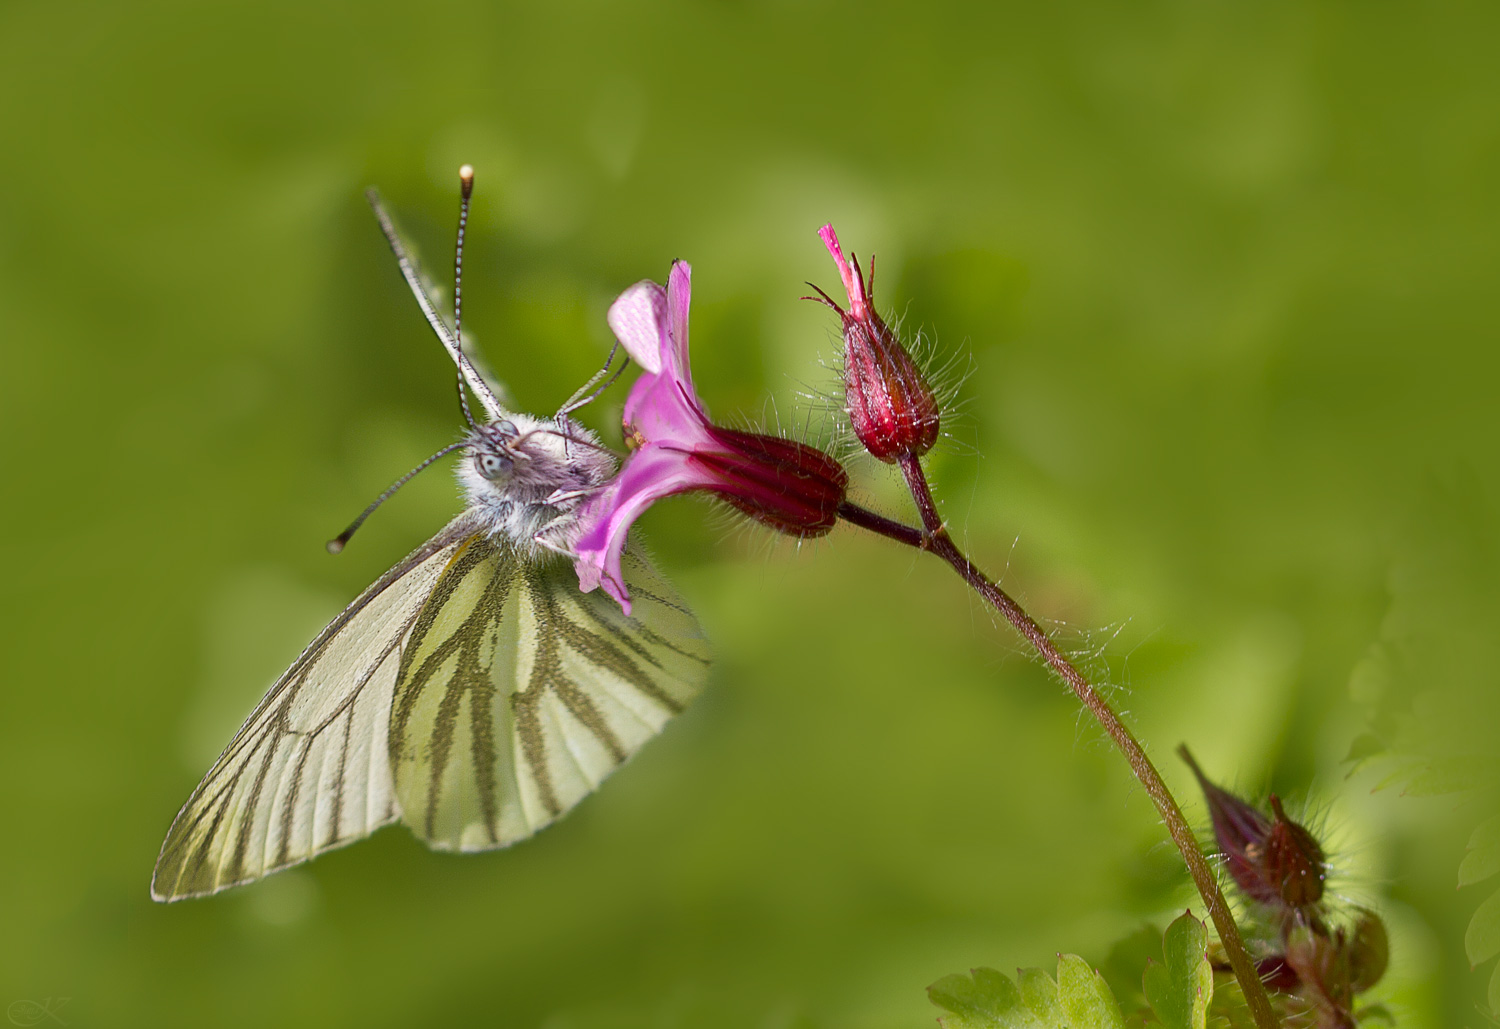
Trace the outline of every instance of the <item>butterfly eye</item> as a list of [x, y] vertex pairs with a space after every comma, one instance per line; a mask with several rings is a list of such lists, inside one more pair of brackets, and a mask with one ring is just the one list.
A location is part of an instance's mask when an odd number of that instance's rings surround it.
[[504, 438], [513, 438], [518, 435], [519, 431], [515, 423], [507, 419], [495, 422], [492, 427], [494, 431]]
[[508, 476], [512, 468], [512, 463], [510, 459], [490, 452], [480, 452], [474, 459], [476, 469], [483, 478], [490, 480], [495, 480]]

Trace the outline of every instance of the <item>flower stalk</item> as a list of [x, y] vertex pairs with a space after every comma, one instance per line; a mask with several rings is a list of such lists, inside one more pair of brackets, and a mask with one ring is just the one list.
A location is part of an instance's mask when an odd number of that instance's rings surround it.
[[978, 569], [953, 541], [942, 520], [919, 458], [910, 454], [898, 462], [924, 525], [919, 531], [845, 502], [840, 509], [841, 517], [853, 524], [933, 554], [946, 563], [978, 594], [1020, 632], [1088, 710], [1114, 742], [1156, 808], [1185, 863], [1212, 920], [1234, 974], [1241, 987], [1257, 1029], [1276, 1029], [1279, 1025], [1255, 963], [1246, 948], [1216, 876], [1181, 809], [1143, 747], [1085, 676], [1072, 664], [1022, 606]]
[[840, 316], [844, 349], [845, 408], [857, 437], [872, 456], [899, 467], [922, 521], [918, 531], [844, 501], [838, 513], [852, 523], [933, 554], [951, 566], [966, 583], [1020, 632], [1096, 719], [1116, 745], [1156, 807], [1207, 908], [1258, 1029], [1275, 1029], [1278, 1023], [1256, 965], [1248, 953], [1218, 881], [1179, 805], [1138, 741], [1105, 700], [1016, 601], [978, 569], [949, 537], [920, 462], [939, 436], [940, 412], [936, 396], [902, 343], [874, 309], [872, 284], [865, 279], [856, 260], [847, 258], [830, 223], [818, 231], [839, 271], [850, 307], [846, 311], [819, 289], [819, 297]]

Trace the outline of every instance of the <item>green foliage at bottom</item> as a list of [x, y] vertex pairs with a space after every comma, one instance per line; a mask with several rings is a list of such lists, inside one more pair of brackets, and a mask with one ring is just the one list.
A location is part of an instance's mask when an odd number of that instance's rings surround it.
[[[937, 1019], [944, 1029], [1124, 1029], [1127, 1023], [1113, 991], [1100, 973], [1076, 955], [1060, 955], [1056, 980], [1037, 968], [1019, 969], [1015, 981], [991, 968], [976, 968], [968, 975], [956, 974], [945, 977], [928, 988], [930, 1000], [945, 1013]], [[1144, 998], [1149, 1007], [1131, 1011], [1130, 1025], [1159, 1024], [1167, 1029], [1206, 1029], [1214, 991], [1213, 970], [1208, 958], [1208, 933], [1203, 923], [1186, 912], [1169, 926], [1159, 942], [1163, 961], [1148, 960], [1143, 975]]]
[[1189, 913], [1184, 913], [1167, 928], [1163, 938], [1164, 963], [1149, 963], [1143, 977], [1144, 992], [1153, 1012], [1167, 1029], [1204, 1029], [1213, 992], [1213, 971], [1207, 956], [1207, 932], [1205, 926]]
[[[1487, 880], [1500, 871], [1500, 815], [1482, 823], [1474, 830], [1459, 870], [1458, 884], [1460, 888]], [[1478, 905], [1465, 933], [1465, 949], [1470, 962], [1477, 966], [1500, 953], [1500, 890], [1496, 890]], [[1500, 1016], [1500, 963], [1491, 972], [1486, 998], [1492, 1011]]]
[[949, 975], [928, 988], [930, 1000], [945, 1012], [938, 1021], [946, 1029], [1124, 1029], [1124, 1021], [1117, 1001], [1101, 975], [1077, 955], [1060, 955], [1056, 980], [1037, 968], [1019, 970], [1015, 981], [992, 968], [975, 968], [970, 975]]

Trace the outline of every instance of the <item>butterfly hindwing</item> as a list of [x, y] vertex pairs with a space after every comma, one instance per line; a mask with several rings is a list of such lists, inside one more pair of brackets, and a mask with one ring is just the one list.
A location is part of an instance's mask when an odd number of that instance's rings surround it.
[[391, 698], [399, 667], [401, 647], [432, 589], [471, 530], [461, 517], [385, 574], [326, 627], [263, 698], [177, 816], [165, 840], [153, 874], [152, 893], [160, 901], [207, 894], [260, 877], [366, 835], [397, 817], [386, 746]]
[[629, 619], [602, 592], [580, 593], [572, 566], [561, 560], [522, 561], [506, 541], [477, 537], [464, 544], [435, 585], [403, 649], [389, 729], [390, 761], [403, 820], [432, 848], [481, 851], [525, 839], [569, 810], [659, 730], [701, 690], [708, 668], [708, 649], [694, 617], [640, 553], [627, 549], [624, 565], [635, 607]]

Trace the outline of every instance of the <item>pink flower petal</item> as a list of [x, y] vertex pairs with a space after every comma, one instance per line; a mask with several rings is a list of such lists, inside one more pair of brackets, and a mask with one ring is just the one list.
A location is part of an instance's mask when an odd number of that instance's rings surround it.
[[575, 546], [580, 591], [588, 592], [599, 586], [620, 603], [625, 615], [630, 615], [631, 604], [623, 577], [621, 558], [631, 525], [652, 502], [669, 495], [713, 483], [701, 470], [695, 469], [687, 452], [667, 447], [648, 445], [634, 453], [609, 488], [593, 500], [580, 519], [587, 527]]
[[669, 303], [667, 291], [655, 282], [644, 280], [626, 289], [610, 307], [607, 317], [610, 327], [631, 358], [648, 373], [657, 374], [661, 372]]
[[668, 372], [656, 376], [644, 375], [634, 385], [625, 405], [623, 419], [649, 443], [675, 444], [687, 449], [708, 442], [707, 419], [691, 392], [691, 383], [683, 384]]
[[667, 302], [665, 326], [667, 331], [661, 345], [663, 365], [671, 368], [675, 377], [685, 385], [689, 395], [693, 395], [689, 356], [689, 311], [691, 295], [691, 267], [686, 261], [674, 261], [670, 271], [666, 295]]
[[818, 234], [835, 261], [845, 288], [852, 314], [857, 318], [865, 317], [864, 288], [856, 270], [844, 254], [835, 231], [830, 222], [819, 229]]

